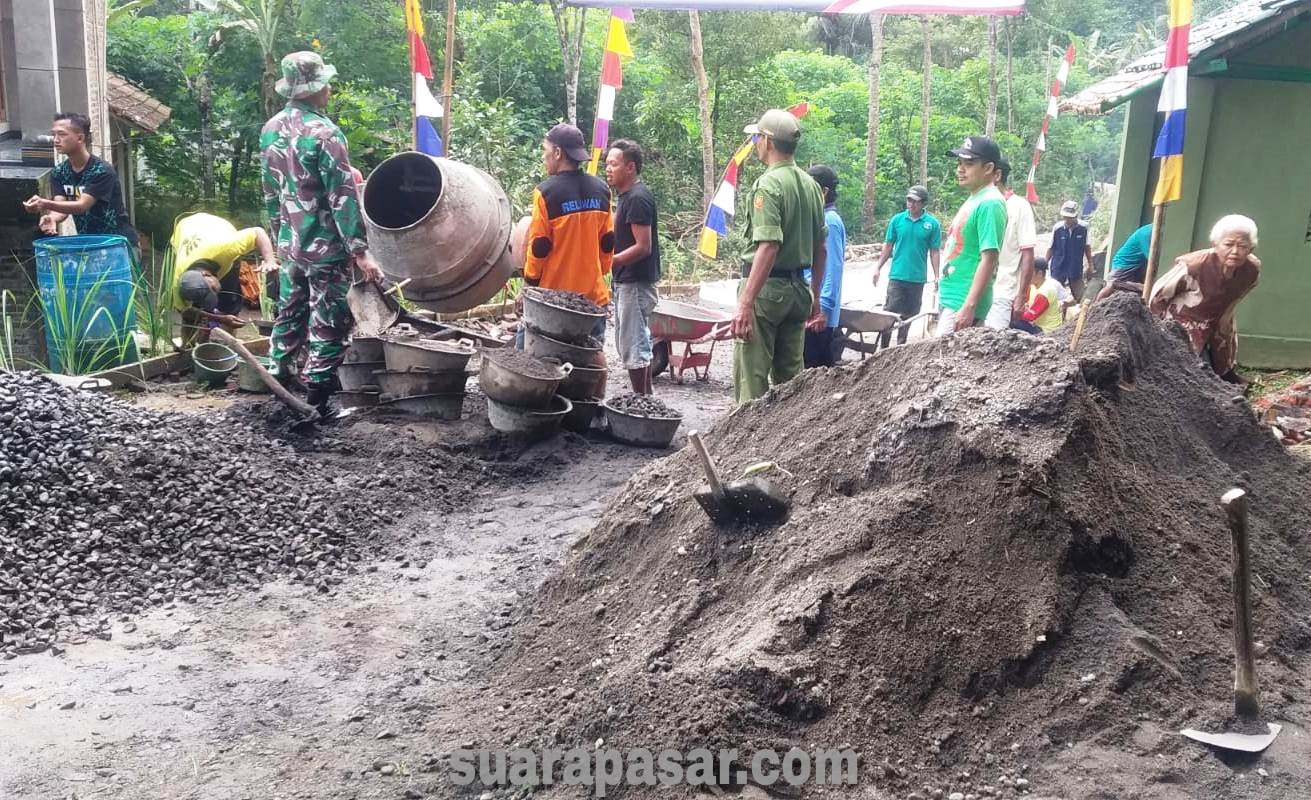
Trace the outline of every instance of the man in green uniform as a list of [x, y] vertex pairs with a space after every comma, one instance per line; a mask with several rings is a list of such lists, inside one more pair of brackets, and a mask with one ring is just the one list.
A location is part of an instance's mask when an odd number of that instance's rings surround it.
[[[746, 238], [756, 247], [738, 289], [739, 304], [732, 321], [732, 332], [737, 340], [734, 356], [735, 401], [740, 404], [762, 397], [770, 387], [790, 380], [803, 370], [804, 329], [820, 330], [826, 322], [819, 300], [827, 257], [823, 194], [817, 182], [793, 161], [801, 130], [798, 119], [786, 110], [769, 110], [744, 132], [754, 135], [755, 152], [767, 169], [752, 185]], [[803, 270], [811, 270], [810, 286], [804, 281]]]
[[284, 56], [276, 90], [290, 102], [264, 125], [261, 136], [263, 198], [282, 264], [279, 308], [272, 336], [271, 356], [276, 376], [285, 383], [292, 383], [296, 353], [307, 344], [309, 357], [304, 370], [308, 402], [325, 418], [331, 417], [327, 403], [337, 387], [336, 372], [346, 353], [345, 341], [353, 322], [346, 300], [353, 263], [367, 281], [382, 279], [382, 271], [367, 249], [358, 188], [349, 160], [346, 138], [324, 114], [336, 68], [325, 64], [317, 53], [301, 51]]

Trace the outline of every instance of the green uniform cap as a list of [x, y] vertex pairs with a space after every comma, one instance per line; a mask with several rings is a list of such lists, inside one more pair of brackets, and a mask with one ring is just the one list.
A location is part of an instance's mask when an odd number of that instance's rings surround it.
[[276, 91], [284, 97], [292, 100], [304, 98], [314, 94], [330, 84], [337, 75], [336, 67], [324, 63], [320, 54], [310, 51], [299, 51], [286, 55], [281, 61], [282, 78], [275, 84]]
[[743, 132], [754, 135], [764, 135], [779, 141], [798, 142], [801, 137], [801, 129], [799, 121], [791, 112], [779, 109], [772, 109], [765, 112], [756, 124], [746, 126]]

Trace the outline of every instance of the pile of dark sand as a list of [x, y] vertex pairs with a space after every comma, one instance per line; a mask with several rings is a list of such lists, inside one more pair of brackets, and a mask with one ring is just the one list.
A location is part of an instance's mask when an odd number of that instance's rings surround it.
[[[511, 746], [651, 748], [853, 747], [862, 754], [861, 779], [870, 797], [1026, 796], [1120, 798], [1304, 797], [1311, 769], [1304, 723], [1311, 625], [1308, 471], [1263, 431], [1236, 390], [1196, 367], [1177, 329], [1159, 326], [1134, 299], [1123, 295], [1094, 307], [1076, 357], [1068, 353], [1068, 329], [1049, 339], [977, 330], [894, 349], [849, 368], [811, 371], [728, 417], [705, 437], [727, 478], [756, 460], [774, 460], [788, 472], [769, 475], [795, 498], [791, 519], [779, 527], [716, 532], [690, 495], [702, 476], [690, 449], [652, 464], [635, 475], [558, 575], [548, 579], [499, 657], [498, 736]], [[1251, 491], [1255, 617], [1266, 718], [1285, 722], [1284, 735], [1259, 763], [1227, 761], [1176, 734], [1181, 726], [1223, 730], [1232, 708], [1230, 539], [1218, 498], [1235, 484]]]

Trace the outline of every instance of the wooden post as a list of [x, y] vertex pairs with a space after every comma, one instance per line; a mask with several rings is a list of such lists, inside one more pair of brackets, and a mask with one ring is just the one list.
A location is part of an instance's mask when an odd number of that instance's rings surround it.
[[1165, 204], [1157, 204], [1154, 209], [1147, 267], [1143, 283], [1143, 293], [1142, 297], [1144, 304], [1149, 302], [1159, 263], [1161, 241], [1165, 216]]
[[443, 153], [448, 156], [450, 152], [450, 132], [452, 109], [453, 87], [453, 60], [455, 43], [456, 21], [456, 0], [447, 0], [446, 21], [446, 34], [444, 52], [443, 94], [442, 98], [443, 108], [442, 131]]
[[1260, 713], [1259, 690], [1255, 669], [1251, 625], [1250, 576], [1248, 521], [1248, 499], [1245, 490], [1233, 488], [1221, 497], [1221, 505], [1225, 509], [1231, 531], [1233, 556], [1232, 581], [1234, 604], [1233, 630], [1235, 653], [1235, 713], [1242, 718], [1256, 718]]

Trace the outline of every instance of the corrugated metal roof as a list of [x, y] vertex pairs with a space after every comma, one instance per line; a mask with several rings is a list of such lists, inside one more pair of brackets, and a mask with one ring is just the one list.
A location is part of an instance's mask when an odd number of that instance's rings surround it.
[[156, 133], [171, 115], [171, 109], [120, 75], [111, 72], [107, 74], [106, 93], [110, 114], [147, 133]]
[[[1234, 46], [1244, 44], [1280, 27], [1289, 20], [1311, 12], [1311, 0], [1248, 0], [1193, 26], [1190, 31], [1189, 42], [1190, 62], [1201, 56], [1213, 57]], [[1062, 102], [1060, 110], [1084, 114], [1101, 114], [1127, 100], [1136, 93], [1149, 88], [1163, 79], [1164, 45], [1132, 63], [1121, 73], [1104, 79]]]

